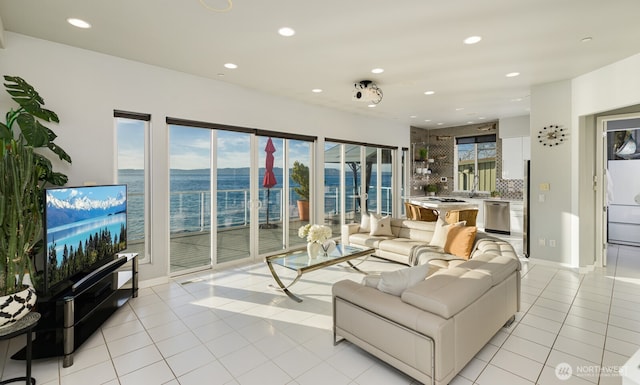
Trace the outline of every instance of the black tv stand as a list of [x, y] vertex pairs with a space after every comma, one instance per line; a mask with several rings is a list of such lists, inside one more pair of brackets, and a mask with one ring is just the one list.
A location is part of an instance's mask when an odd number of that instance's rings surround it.
[[[35, 330], [37, 336], [33, 342], [32, 358], [39, 358], [63, 356], [63, 368], [73, 365], [73, 352], [103, 324], [117, 309], [125, 304], [129, 299], [138, 295], [138, 253], [133, 253], [120, 254], [112, 261], [95, 270], [73, 284], [66, 290], [61, 293], [38, 302], [38, 310], [43, 316]], [[15, 354], [12, 358], [17, 359], [25, 359], [25, 353], [24, 349]], [[131, 269], [120, 269], [127, 263], [131, 263]]]

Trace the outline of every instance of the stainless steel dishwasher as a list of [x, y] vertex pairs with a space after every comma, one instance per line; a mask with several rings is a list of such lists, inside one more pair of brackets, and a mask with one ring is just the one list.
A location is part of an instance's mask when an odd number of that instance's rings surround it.
[[510, 234], [510, 204], [509, 202], [494, 200], [484, 200], [484, 216], [485, 232], [490, 232], [504, 234]]

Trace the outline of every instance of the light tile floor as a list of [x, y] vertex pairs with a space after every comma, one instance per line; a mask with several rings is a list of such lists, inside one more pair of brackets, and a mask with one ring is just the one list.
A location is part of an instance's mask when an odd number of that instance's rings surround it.
[[[268, 287], [272, 279], [265, 264], [252, 265], [182, 277], [168, 284], [141, 289], [140, 295], [118, 311], [76, 353], [74, 366], [62, 369], [62, 359], [35, 360], [32, 371], [40, 385], [131, 384], [226, 384], [293, 385], [332, 384], [373, 385], [414, 384], [418, 383], [347, 342], [332, 345], [331, 284], [342, 279], [361, 280], [362, 275], [338, 266], [309, 273], [291, 289], [304, 298], [304, 302], [297, 303]], [[522, 308], [511, 327], [501, 329], [451, 383], [456, 385], [573, 384], [621, 384], [621, 377], [608, 372], [625, 362], [640, 346], [640, 249], [613, 245], [609, 252], [609, 266], [584, 274], [523, 259]], [[3, 379], [24, 375], [24, 362], [12, 360], [8, 357], [24, 345], [24, 337], [0, 344], [0, 369]], [[384, 271], [402, 267], [371, 257], [360, 266], [366, 271]], [[566, 382], [556, 376], [556, 365], [566, 363], [574, 373]]]

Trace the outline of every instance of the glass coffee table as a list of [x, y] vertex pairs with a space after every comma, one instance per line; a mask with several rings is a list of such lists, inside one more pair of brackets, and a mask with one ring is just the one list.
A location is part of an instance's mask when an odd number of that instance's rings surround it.
[[[357, 271], [363, 273], [351, 261], [356, 258], [368, 256], [376, 250], [372, 248], [365, 248], [338, 244], [326, 257], [321, 255], [316, 258], [309, 258], [306, 248], [302, 249], [293, 250], [286, 253], [269, 256], [265, 258], [265, 260], [273, 277], [278, 285], [277, 289], [281, 290], [292, 299], [298, 302], [302, 302], [302, 299], [290, 292], [288, 288], [295, 284], [301, 277], [305, 273], [344, 262]], [[293, 281], [288, 285], [284, 285], [274, 268], [274, 264], [296, 271], [297, 275]]]

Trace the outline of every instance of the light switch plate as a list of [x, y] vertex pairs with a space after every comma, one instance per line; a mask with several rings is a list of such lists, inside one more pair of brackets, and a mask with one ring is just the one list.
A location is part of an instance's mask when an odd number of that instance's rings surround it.
[[550, 184], [548, 183], [541, 183], [539, 186], [539, 190], [542, 191], [549, 191], [550, 189]]

